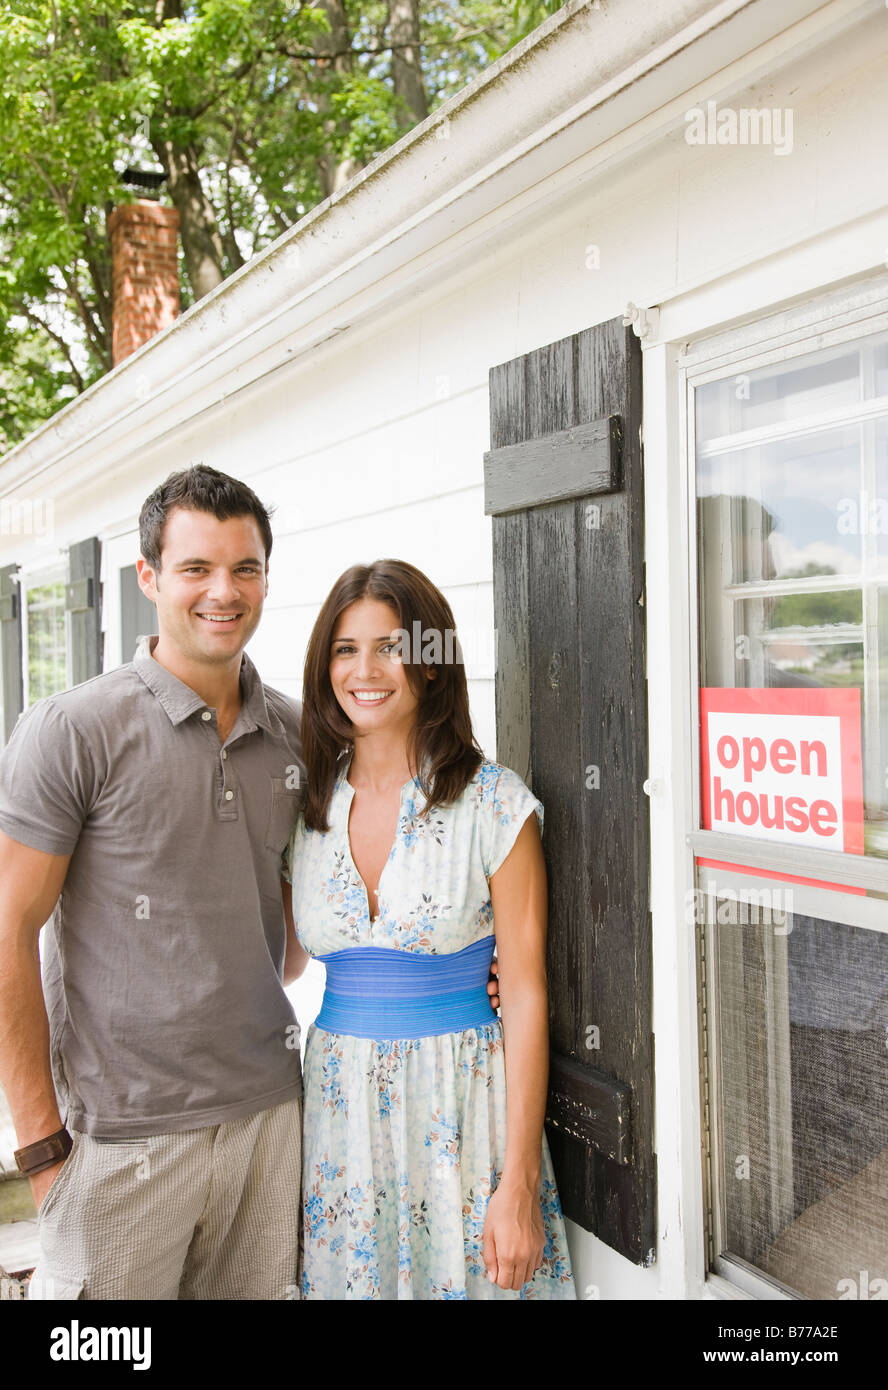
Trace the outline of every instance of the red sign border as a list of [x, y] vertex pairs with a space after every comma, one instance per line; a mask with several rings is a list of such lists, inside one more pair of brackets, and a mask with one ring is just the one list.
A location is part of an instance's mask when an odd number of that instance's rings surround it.
[[[709, 712], [730, 713], [785, 714], [801, 716], [822, 715], [839, 717], [843, 821], [844, 833], [843, 852], [849, 854], [864, 854], [863, 797], [861, 730], [861, 691], [855, 687], [776, 687], [756, 688], [700, 687], [701, 824], [704, 829], [711, 830], [709, 731]], [[865, 888], [832, 883], [794, 875], [756, 869], [726, 862], [697, 857], [696, 864], [865, 896]], [[782, 844], [786, 841], [769, 841]]]

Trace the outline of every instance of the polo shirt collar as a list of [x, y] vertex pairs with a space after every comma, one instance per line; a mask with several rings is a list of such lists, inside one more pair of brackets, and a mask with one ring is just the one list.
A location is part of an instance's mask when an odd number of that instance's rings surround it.
[[[156, 697], [174, 725], [178, 725], [196, 712], [207, 708], [206, 704], [197, 693], [156, 660], [152, 654], [158, 638], [154, 635], [140, 637], [133, 663], [134, 670]], [[240, 673], [242, 704], [237, 723], [245, 720], [252, 728], [261, 727], [272, 733], [279, 732], [277, 722], [268, 707], [262, 683], [254, 664], [243, 652]]]

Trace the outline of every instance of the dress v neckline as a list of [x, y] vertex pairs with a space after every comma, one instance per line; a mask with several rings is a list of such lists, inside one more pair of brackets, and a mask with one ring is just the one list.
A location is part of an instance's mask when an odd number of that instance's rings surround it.
[[349, 761], [339, 774], [338, 784], [343, 791], [345, 800], [344, 823], [345, 846], [351, 866], [364, 892], [366, 907], [366, 917], [371, 927], [377, 923], [381, 914], [381, 901], [380, 892], [383, 880], [400, 839], [400, 830], [403, 817], [402, 809], [405, 793], [412, 786], [421, 791], [418, 777], [407, 778], [400, 789], [398, 815], [394, 839], [382, 868], [375, 893], [377, 904], [377, 914], [373, 917], [370, 906], [370, 891], [358, 869], [352, 852], [349, 829], [350, 811], [356, 788], [348, 781]]

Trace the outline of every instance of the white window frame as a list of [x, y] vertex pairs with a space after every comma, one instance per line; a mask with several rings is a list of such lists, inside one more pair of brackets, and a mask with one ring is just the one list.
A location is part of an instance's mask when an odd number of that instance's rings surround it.
[[131, 516], [100, 533], [101, 553], [102, 609], [102, 629], [104, 636], [104, 673], [116, 669], [124, 663], [122, 648], [120, 580], [121, 571], [136, 563], [141, 554], [137, 517]]
[[[687, 754], [687, 774], [683, 788], [686, 872], [685, 894], [694, 891], [694, 859], [699, 856], [790, 872], [863, 887], [888, 895], [888, 859], [779, 846], [771, 842], [700, 830], [700, 780], [698, 703], [699, 677], [696, 473], [694, 426], [694, 394], [697, 387], [710, 380], [743, 373], [888, 330], [888, 277], [880, 276], [844, 289], [810, 297], [805, 303], [683, 346], [672, 345], [677, 396], [687, 578], [685, 623], [687, 674], [686, 725], [681, 742]], [[793, 905], [798, 912], [872, 930], [888, 931], [887, 902], [793, 883]], [[712, 1296], [751, 1297], [764, 1300], [797, 1299], [797, 1294], [738, 1258], [715, 1257], [713, 1274], [703, 1249], [702, 1277]], [[709, 1204], [717, 1224], [716, 1194], [707, 1193], [708, 1175], [701, 1155], [699, 1167], [702, 1226], [707, 1218], [703, 1205]], [[717, 1096], [703, 1095], [699, 1109], [702, 1134], [704, 1108], [708, 1108], [716, 1150]], [[773, 886], [775, 880], [744, 875], [744, 886], [753, 891]], [[724, 873], [707, 867], [703, 872], [718, 885], [728, 881]], [[699, 1085], [703, 1086], [698, 1019], [697, 1062]], [[687, 934], [695, 933], [694, 924], [685, 922]], [[691, 1262], [699, 1270], [699, 1253]]]

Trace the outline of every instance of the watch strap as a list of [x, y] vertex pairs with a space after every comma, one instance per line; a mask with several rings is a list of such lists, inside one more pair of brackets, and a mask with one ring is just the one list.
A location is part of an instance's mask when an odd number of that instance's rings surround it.
[[67, 1129], [63, 1127], [51, 1135], [15, 1151], [14, 1155], [17, 1166], [22, 1173], [29, 1177], [57, 1164], [67, 1157], [73, 1146], [73, 1141]]

